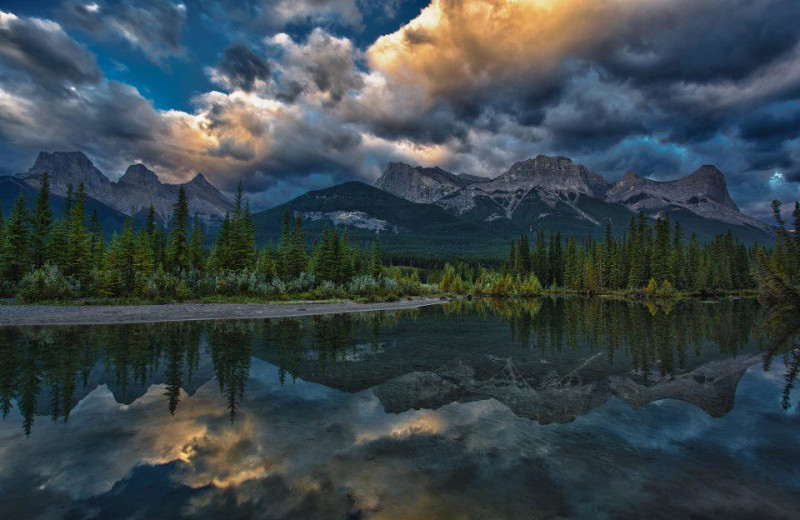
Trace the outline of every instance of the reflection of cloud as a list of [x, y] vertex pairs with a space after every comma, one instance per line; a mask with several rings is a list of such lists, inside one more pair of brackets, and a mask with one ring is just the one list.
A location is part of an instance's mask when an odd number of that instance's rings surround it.
[[395, 420], [391, 420], [387, 423], [381, 424], [378, 429], [359, 432], [356, 439], [356, 443], [365, 443], [381, 439], [392, 439], [397, 440], [406, 438], [417, 435], [439, 435], [443, 433], [446, 428], [446, 426], [436, 412], [420, 411], [421, 412], [405, 413], [396, 416]]
[[[0, 487], [8, 488], [11, 481], [34, 490], [40, 482], [50, 498], [67, 493], [78, 512], [85, 506], [101, 517], [116, 504], [130, 502], [144, 475], [135, 467], [155, 465], [181, 493], [158, 489], [166, 502], [148, 502], [150, 512], [168, 507], [201, 517], [244, 515], [253, 518], [323, 518], [361, 514], [376, 518], [452, 518], [470, 512], [466, 517], [517, 517], [537, 512], [544, 516], [581, 516], [583, 505], [608, 516], [629, 517], [667, 491], [670, 499], [660, 505], [674, 517], [719, 513], [720, 501], [713, 498], [723, 484], [730, 494], [742, 491], [729, 509], [746, 517], [768, 502], [776, 513], [794, 502], [786, 486], [765, 486], [758, 473], [800, 464], [800, 457], [789, 450], [779, 462], [773, 459], [772, 448], [790, 443], [800, 420], [798, 413], [782, 414], [778, 403], [765, 407], [762, 397], [775, 395], [782, 381], [760, 375], [761, 367], [753, 367], [742, 383], [738, 407], [724, 419], [710, 419], [703, 411], [685, 403], [665, 401], [635, 411], [616, 399], [568, 425], [544, 426], [516, 417], [496, 400], [447, 405], [436, 411], [411, 411], [398, 415], [385, 414], [371, 391], [349, 394], [301, 381], [289, 386], [279, 385], [277, 368], [255, 358], [241, 411], [232, 425], [216, 382], [210, 380], [191, 397], [184, 395], [176, 416], [169, 416], [162, 386], [155, 386], [130, 406], [118, 405], [104, 387], [97, 388], [74, 409], [67, 425], [38, 422], [31, 439], [24, 439], [15, 416], [0, 424], [0, 455], [5, 460], [0, 470]], [[744, 460], [750, 469], [733, 483], [723, 475], [741, 471]], [[706, 498], [695, 499], [699, 486]]]

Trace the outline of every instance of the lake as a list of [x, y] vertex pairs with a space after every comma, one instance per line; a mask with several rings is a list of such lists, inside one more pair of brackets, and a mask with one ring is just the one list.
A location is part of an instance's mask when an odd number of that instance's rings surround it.
[[761, 315], [753, 300], [643, 304], [598, 299], [562, 298], [524, 301], [459, 301], [419, 309], [284, 319], [104, 326], [0, 327], [0, 519], [176, 519], [180, 518], [425, 519], [682, 519], [797, 519], [800, 509], [799, 398], [785, 389], [783, 367], [777, 358], [766, 372], [756, 333]]

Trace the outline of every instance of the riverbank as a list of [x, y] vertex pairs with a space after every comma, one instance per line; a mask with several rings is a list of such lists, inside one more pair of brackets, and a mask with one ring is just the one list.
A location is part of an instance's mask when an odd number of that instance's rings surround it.
[[0, 326], [81, 325], [93, 325], [185, 321], [276, 318], [416, 308], [447, 302], [447, 298], [416, 298], [389, 302], [361, 303], [350, 301], [332, 302], [296, 302], [259, 304], [197, 303], [155, 305], [94, 305], [88, 306], [66, 305], [0, 305]]

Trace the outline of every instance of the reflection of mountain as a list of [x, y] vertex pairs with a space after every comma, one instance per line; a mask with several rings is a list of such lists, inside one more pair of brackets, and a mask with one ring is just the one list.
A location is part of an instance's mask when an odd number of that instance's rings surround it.
[[[71, 397], [68, 408], [72, 409], [84, 398], [99, 387], [106, 386], [113, 396], [115, 401], [121, 404], [130, 405], [143, 396], [152, 385], [167, 385], [170, 381], [170, 367], [166, 364], [159, 364], [153, 367], [144, 378], [134, 378], [128, 373], [106, 363], [98, 362], [89, 371], [85, 379], [77, 386], [76, 391]], [[181, 376], [180, 390], [191, 396], [201, 387], [209, 381], [214, 378], [214, 366], [206, 348], [202, 345], [195, 364], [190, 370], [186, 367], [186, 374]], [[36, 400], [35, 414], [45, 416], [52, 415], [53, 400], [58, 392], [46, 386]]]
[[281, 384], [297, 378], [346, 392], [374, 392], [388, 412], [398, 413], [414, 408], [438, 408], [448, 403], [495, 399], [519, 415], [545, 424], [570, 422], [617, 396], [635, 407], [662, 399], [678, 399], [697, 405], [712, 416], [723, 416], [732, 406], [737, 384], [746, 368], [757, 361], [757, 346], [750, 340], [759, 308], [754, 301], [721, 302], [713, 306], [691, 301], [663, 310], [630, 303], [583, 299], [551, 299], [526, 301], [459, 301], [443, 306], [399, 312], [319, 316], [295, 319], [176, 323], [91, 327], [38, 327], [0, 328], [0, 410], [4, 415], [17, 406], [29, 432], [37, 415], [61, 419], [97, 386], [106, 385], [119, 403], [131, 404], [153, 385], [163, 385], [165, 404], [172, 414], [180, 407], [181, 390], [190, 393], [215, 378], [221, 393], [220, 406], [227, 406], [232, 421], [244, 399], [252, 356], [277, 365]]
[[645, 386], [633, 380], [616, 377], [611, 377], [611, 391], [634, 407], [638, 408], [651, 402], [662, 399], [676, 399], [691, 403], [701, 408], [713, 417], [721, 417], [731, 410], [734, 404], [736, 388], [748, 367], [761, 362], [762, 357], [759, 353], [733, 358], [728, 358], [707, 363], [692, 371], [672, 379], [666, 378], [660, 379], [650, 386]]
[[[465, 402], [488, 398], [494, 398], [510, 408], [517, 416], [529, 418], [542, 424], [570, 422], [603, 404], [612, 396], [618, 397], [637, 408], [662, 399], [675, 399], [692, 403], [714, 417], [722, 417], [733, 408], [736, 388], [747, 368], [760, 361], [761, 355], [754, 354], [735, 358], [711, 361], [675, 378], [660, 378], [645, 387], [635, 374], [611, 375], [606, 379], [582, 383], [580, 371], [575, 371], [565, 378], [554, 374], [538, 382], [526, 379], [510, 361], [504, 369], [490, 379], [482, 380], [476, 378], [474, 369], [461, 365], [436, 372], [415, 372], [392, 379], [372, 389], [389, 413], [400, 413], [410, 409], [435, 408], [454, 402]], [[589, 365], [597, 354], [585, 360], [583, 366]]]

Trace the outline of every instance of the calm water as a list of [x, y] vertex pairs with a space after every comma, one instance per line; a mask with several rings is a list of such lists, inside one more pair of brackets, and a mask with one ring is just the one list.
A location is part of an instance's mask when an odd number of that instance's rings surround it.
[[669, 308], [597, 300], [561, 299], [520, 303], [458, 302], [419, 310], [275, 320], [111, 326], [0, 328], [0, 403], [5, 419], [0, 422], [0, 519], [352, 518], [399, 519], [680, 518], [798, 519], [800, 509], [800, 416], [781, 400], [797, 404], [798, 395], [784, 396], [780, 362], [765, 373], [754, 334], [760, 317], [755, 301], [689, 302]]

